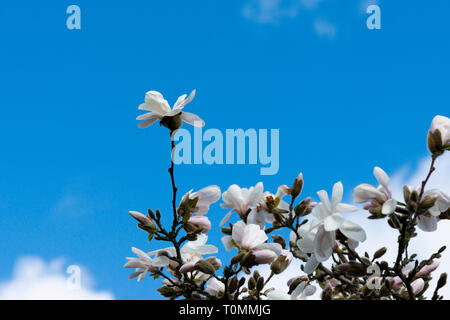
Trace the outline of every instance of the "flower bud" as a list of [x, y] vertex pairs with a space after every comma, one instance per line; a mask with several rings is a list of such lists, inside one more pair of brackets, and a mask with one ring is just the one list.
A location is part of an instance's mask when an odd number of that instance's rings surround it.
[[418, 277], [423, 276], [427, 276], [429, 275], [439, 267], [440, 263], [441, 262], [437, 261], [429, 265], [426, 265], [421, 268], [417, 274]]
[[293, 258], [293, 256], [291, 252], [287, 250], [283, 250], [281, 254], [271, 265], [271, 271], [275, 274], [279, 274], [286, 270]]
[[443, 153], [443, 148], [447, 147], [450, 142], [450, 119], [446, 117], [438, 115], [433, 118], [428, 134], [427, 143], [428, 141], [428, 147], [430, 151], [433, 155], [439, 155]]
[[215, 274], [215, 270], [214, 266], [210, 263], [204, 260], [199, 260], [195, 265], [195, 269], [209, 275], [213, 275]]
[[180, 267], [179, 271], [182, 273], [186, 273], [191, 272], [195, 270], [195, 267], [196, 263], [194, 262], [187, 262]]
[[381, 257], [387, 252], [387, 248], [385, 247], [383, 247], [381, 248], [374, 253], [374, 257], [372, 258], [377, 259]]
[[135, 211], [129, 211], [130, 216], [131, 216], [138, 221], [141, 225], [151, 227], [155, 227], [155, 225], [151, 218], [139, 212]]
[[277, 257], [276, 253], [271, 250], [266, 249], [263, 249], [259, 250], [253, 251], [254, 259], [256, 264], [267, 264], [273, 262]]
[[222, 264], [221, 260], [215, 257], [208, 257], [208, 258], [204, 260], [208, 262], [216, 269], [214, 270], [216, 270], [220, 269], [222, 266]]
[[193, 225], [202, 230], [202, 233], [207, 233], [211, 228], [211, 223], [209, 219], [205, 216], [193, 216], [189, 218], [188, 223], [192, 224]]
[[304, 181], [303, 180], [303, 175], [301, 172], [294, 181], [290, 191], [292, 197], [295, 198], [301, 193], [303, 186]]

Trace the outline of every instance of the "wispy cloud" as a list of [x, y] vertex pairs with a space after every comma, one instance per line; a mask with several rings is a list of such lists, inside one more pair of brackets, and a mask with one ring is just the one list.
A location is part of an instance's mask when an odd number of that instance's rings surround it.
[[283, 18], [295, 18], [302, 9], [307, 10], [315, 9], [322, 0], [253, 0], [243, 7], [243, 16], [250, 20], [259, 23], [274, 23]]
[[69, 276], [63, 268], [64, 264], [62, 259], [57, 259], [47, 263], [39, 257], [22, 257], [17, 260], [11, 279], [0, 283], [0, 300], [109, 300], [114, 298], [113, 294], [108, 291], [98, 291], [93, 288], [93, 281], [86, 269], [82, 268], [80, 273], [81, 279], [81, 288], [71, 288], [67, 283]]

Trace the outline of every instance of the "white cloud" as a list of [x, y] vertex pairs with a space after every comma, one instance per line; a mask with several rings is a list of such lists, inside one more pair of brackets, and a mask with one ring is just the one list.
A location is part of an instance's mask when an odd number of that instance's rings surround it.
[[334, 38], [337, 32], [337, 28], [334, 25], [327, 21], [322, 19], [316, 19], [314, 23], [314, 28], [317, 35], [330, 38]]
[[87, 271], [83, 268], [80, 269], [81, 286], [78, 288], [71, 287], [68, 283], [70, 276], [63, 267], [63, 260], [57, 259], [47, 263], [39, 257], [22, 257], [17, 260], [14, 269], [13, 274], [11, 279], [0, 283], [0, 300], [109, 300], [114, 298], [112, 293], [107, 291], [97, 291], [93, 289], [93, 282]]
[[295, 18], [302, 9], [309, 10], [315, 9], [322, 0], [251, 0], [243, 9], [243, 15], [248, 19], [260, 23], [274, 23], [283, 18]]
[[[397, 250], [397, 239], [398, 233], [388, 225], [386, 220], [371, 220], [367, 219], [368, 215], [366, 211], [362, 210], [345, 216], [360, 225], [367, 231], [368, 239], [356, 249], [361, 255], [366, 251], [370, 254], [372, 254], [381, 247], [386, 247], [389, 249], [382, 259], [391, 263], [395, 261]], [[436, 252], [441, 246], [446, 245], [448, 249], [444, 251], [440, 260], [440, 267], [433, 273], [434, 275], [428, 294], [430, 297], [430, 291], [434, 290], [436, 282], [441, 272], [448, 272], [450, 269], [450, 221], [447, 220], [439, 222], [437, 231], [429, 233], [418, 230], [418, 236], [411, 240], [409, 248], [409, 254], [416, 253], [421, 260], [429, 258], [431, 254]], [[408, 174], [412, 170], [407, 166], [402, 168], [392, 175], [391, 186], [394, 198], [398, 199], [402, 199], [402, 191], [403, 185], [415, 186], [419, 184], [427, 175], [430, 163], [430, 156], [420, 161], [415, 170]], [[436, 170], [431, 177], [427, 185], [427, 189], [432, 188], [437, 188], [450, 195], [450, 151], [437, 159]], [[284, 273], [275, 277], [269, 282], [269, 286], [287, 293], [288, 288], [286, 283], [290, 278], [304, 274], [300, 270], [300, 261], [295, 259]], [[439, 291], [446, 299], [450, 299], [450, 283]], [[268, 266], [262, 266], [258, 268], [260, 274], [266, 277], [270, 274], [270, 270]], [[319, 289], [313, 297], [315, 299], [320, 299], [320, 291]], [[348, 198], [351, 195], [351, 190], [347, 189], [346, 194]], [[376, 181], [360, 181], [369, 183], [376, 184]], [[349, 198], [347, 202], [351, 202]]]

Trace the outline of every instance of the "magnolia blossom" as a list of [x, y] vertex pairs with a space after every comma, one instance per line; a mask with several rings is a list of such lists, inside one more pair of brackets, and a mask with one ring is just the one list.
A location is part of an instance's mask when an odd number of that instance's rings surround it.
[[219, 187], [215, 185], [212, 185], [199, 190], [195, 192], [190, 191], [186, 194], [191, 201], [198, 197], [197, 203], [195, 208], [191, 211], [199, 215], [204, 215], [209, 211], [210, 205], [218, 201], [221, 195], [221, 191]]
[[233, 209], [227, 213], [220, 223], [220, 226], [224, 225], [228, 220], [233, 212], [237, 212], [241, 216], [245, 215], [251, 207], [255, 206], [261, 198], [263, 194], [263, 182], [258, 182], [255, 187], [245, 188], [241, 188], [235, 184], [230, 186], [227, 191], [224, 192], [221, 199], [225, 202], [220, 205], [225, 209]]
[[444, 116], [443, 116], [438, 115], [433, 118], [430, 128], [429, 132], [434, 133], [438, 129], [441, 135], [442, 142], [444, 145], [450, 143], [450, 119]]
[[[275, 195], [268, 192], [263, 192], [263, 193], [258, 200], [255, 207], [251, 209], [246, 221], [251, 224], [257, 224], [264, 230], [266, 222], [273, 224], [274, 220], [274, 215], [271, 213], [270, 204], [274, 203], [275, 199], [279, 199], [279, 203], [276, 208], [287, 211], [289, 210], [289, 204], [282, 198], [289, 193], [289, 188], [285, 185], [280, 185]], [[284, 216], [288, 215], [285, 212]]]
[[[441, 213], [447, 211], [450, 206], [450, 197], [443, 192], [437, 189], [430, 189], [423, 192], [422, 200], [428, 197], [436, 198], [436, 201], [433, 207], [430, 208], [425, 215], [418, 216], [418, 227], [423, 231], [428, 232], [432, 232], [437, 230], [437, 224], [439, 221], [439, 217]], [[420, 194], [421, 189], [421, 185], [419, 185], [415, 187], [407, 187], [411, 192], [415, 191]]]
[[220, 281], [213, 277], [211, 277], [206, 283], [206, 288], [205, 292], [212, 296], [219, 297], [222, 295], [225, 290], [225, 286], [223, 282]]
[[318, 194], [321, 201], [315, 208], [313, 215], [316, 219], [311, 222], [311, 229], [318, 228], [317, 232], [314, 239], [314, 252], [316, 259], [320, 262], [325, 261], [331, 256], [333, 248], [335, 244], [336, 235], [335, 231], [339, 230], [348, 238], [356, 242], [362, 242], [366, 240], [366, 233], [360, 226], [344, 218], [340, 213], [352, 212], [358, 210], [355, 206], [347, 204], [341, 203], [343, 195], [343, 186], [341, 182], [337, 182], [333, 187], [331, 202], [325, 190], [318, 191]]
[[[181, 256], [183, 263], [183, 267], [185, 264], [192, 263], [186, 266], [187, 267], [194, 265], [199, 260], [203, 259], [203, 255], [214, 254], [218, 252], [218, 248], [212, 245], [206, 244], [208, 236], [204, 234], [199, 234], [196, 241], [188, 241], [180, 250]], [[171, 256], [176, 256], [176, 251], [175, 247], [168, 247], [170, 248], [161, 249], [153, 251], [147, 254], [151, 256], [163, 252], [167, 252]], [[171, 265], [171, 269], [176, 268], [177, 264]]]
[[[320, 262], [316, 257], [314, 251], [315, 253], [315, 240], [318, 228], [310, 230], [309, 231], [307, 226], [303, 225], [297, 229], [297, 233], [301, 238], [297, 240], [292, 242], [296, 243], [301, 252], [305, 254], [310, 254], [304, 267], [304, 271], [306, 274], [310, 274], [314, 272], [317, 268]], [[294, 232], [293, 236], [291, 233], [291, 239], [294, 240], [298, 238], [296, 236]]]
[[139, 257], [127, 257], [128, 262], [123, 266], [126, 268], [136, 268], [136, 271], [129, 275], [129, 279], [134, 279], [132, 278], [138, 277], [137, 281], [139, 282], [145, 277], [148, 272], [154, 272], [158, 271], [158, 268], [166, 266], [169, 264], [169, 259], [165, 256], [158, 256], [153, 259], [147, 254], [138, 248], [132, 247], [132, 252], [136, 254]]
[[306, 285], [306, 282], [301, 282], [294, 290], [291, 294], [288, 294], [281, 291], [275, 290], [267, 294], [267, 298], [270, 300], [306, 300], [308, 296], [312, 296], [315, 292], [316, 291], [316, 287], [311, 285]]
[[231, 250], [236, 244], [240, 250], [247, 251], [251, 251], [255, 258], [255, 263], [262, 264], [270, 263], [276, 259], [282, 252], [282, 248], [280, 244], [276, 243], [266, 243], [268, 238], [265, 232], [258, 225], [252, 224], [245, 224], [242, 220], [233, 225], [231, 236], [223, 236], [222, 241], [227, 251]]
[[377, 188], [369, 184], [361, 184], [357, 186], [354, 190], [354, 201], [357, 203], [361, 203], [369, 201], [372, 202], [363, 208], [368, 209], [372, 207], [382, 207], [382, 214], [389, 214], [393, 213], [397, 205], [397, 201], [392, 198], [391, 192], [389, 186], [390, 178], [385, 171], [378, 167], [374, 167], [373, 173], [379, 184]]
[[145, 110], [149, 112], [137, 117], [137, 120], [145, 120], [139, 123], [139, 128], [145, 128], [151, 125], [157, 121], [161, 120], [165, 117], [172, 117], [178, 115], [180, 115], [182, 121], [183, 121], [194, 126], [200, 127], [204, 126], [204, 121], [195, 114], [184, 112], [183, 109], [185, 105], [192, 101], [195, 95], [196, 90], [193, 90], [188, 98], [186, 93], [178, 98], [172, 109], [170, 107], [167, 101], [163, 97], [161, 93], [156, 91], [150, 91], [146, 93], [145, 102], [138, 107], [139, 110]]

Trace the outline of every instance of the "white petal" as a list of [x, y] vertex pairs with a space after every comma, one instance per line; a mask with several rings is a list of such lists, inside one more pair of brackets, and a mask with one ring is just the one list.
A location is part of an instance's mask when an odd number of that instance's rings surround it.
[[291, 296], [290, 295], [277, 290], [274, 290], [267, 294], [267, 299], [270, 300], [290, 300], [291, 298]]
[[187, 123], [196, 127], [203, 127], [205, 124], [203, 120], [195, 114], [186, 112], [182, 112], [181, 117], [182, 120]]
[[338, 213], [336, 213], [332, 215], [325, 218], [324, 221], [324, 230], [328, 232], [337, 230], [344, 222], [345, 221], [344, 217], [340, 214]]
[[221, 240], [223, 244], [224, 245], [226, 250], [229, 251], [234, 248], [234, 246], [231, 240], [232, 240], [232, 237], [230, 236], [223, 236]]
[[348, 213], [357, 211], [358, 209], [357, 207], [352, 205], [343, 203], [338, 203], [336, 207], [336, 211], [344, 213]]
[[395, 210], [397, 205], [397, 201], [394, 199], [389, 199], [383, 204], [382, 209], [382, 213], [386, 215], [392, 214]]
[[[266, 233], [257, 225], [253, 224], [250, 224], [246, 226], [241, 239], [241, 244], [243, 248], [251, 250], [252, 249], [265, 242], [268, 238]], [[237, 241], [234, 234], [234, 230], [235, 226], [233, 226], [233, 238]]]
[[239, 221], [233, 225], [232, 232], [232, 237], [235, 242], [239, 245], [242, 245], [242, 243], [245, 233], [246, 229], [246, 225], [243, 221]]
[[224, 225], [229, 219], [233, 211], [235, 211], [234, 209], [230, 211], [224, 216], [224, 217], [221, 221], [219, 225], [220, 226]]
[[338, 182], [334, 184], [332, 194], [332, 208], [334, 208], [342, 201], [343, 193], [343, 186], [341, 182]]
[[348, 220], [346, 220], [340, 227], [339, 229], [344, 235], [350, 239], [361, 242], [364, 242], [366, 239], [366, 234], [364, 230], [358, 225]]
[[437, 218], [433, 216], [428, 217], [426, 216], [419, 216], [418, 221], [418, 227], [423, 231], [428, 232], [432, 232], [437, 230], [437, 226], [438, 218]]
[[316, 270], [320, 263], [316, 258], [314, 254], [308, 259], [308, 260], [306, 264], [304, 266], [304, 271], [306, 274], [310, 274], [314, 272]]
[[155, 117], [156, 118], [154, 118], [140, 122], [138, 125], [139, 128], [144, 129], [142, 128], [146, 128], [148, 127], [154, 123], [159, 120], [159, 119]]
[[376, 178], [378, 182], [389, 195], [390, 195], [390, 191], [389, 186], [390, 179], [386, 172], [379, 167], [375, 167], [373, 171], [373, 173]]
[[253, 207], [247, 218], [247, 223], [250, 224], [254, 224], [258, 225], [261, 229], [264, 229], [266, 221], [266, 219], [264, 213], [261, 211], [259, 212], [254, 208]]
[[323, 226], [318, 228], [318, 230], [314, 240], [314, 245], [315, 249], [314, 253], [317, 260], [321, 262], [328, 260], [332, 253], [335, 242], [335, 232], [326, 232]]
[[325, 207], [325, 208], [328, 212], [332, 212], [332, 208], [329, 199], [328, 194], [325, 190], [321, 190], [317, 192], [317, 193], [321, 201]]
[[163, 267], [168, 265], [170, 261], [169, 261], [168, 257], [164, 256], [158, 256], [154, 258], [151, 264], [154, 266], [159, 267]]

